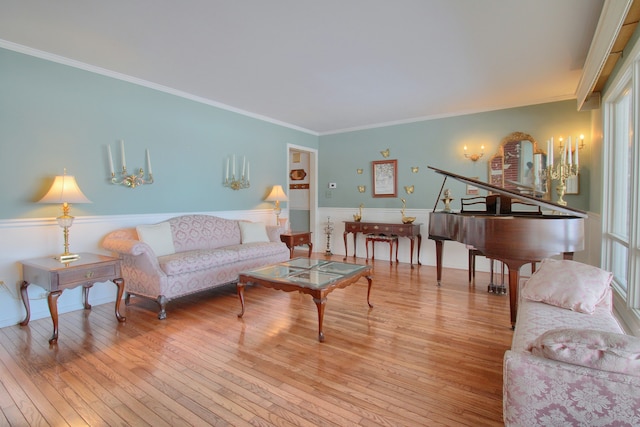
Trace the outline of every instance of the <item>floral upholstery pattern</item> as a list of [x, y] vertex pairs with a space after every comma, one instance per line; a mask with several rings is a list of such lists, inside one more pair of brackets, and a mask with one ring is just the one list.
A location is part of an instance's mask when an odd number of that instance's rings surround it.
[[583, 328], [615, 333], [624, 333], [612, 313], [611, 291], [607, 290], [606, 296], [595, 308], [593, 314], [587, 314], [524, 299], [519, 300], [516, 327], [511, 349], [505, 353], [503, 369], [503, 414], [505, 425], [511, 426], [640, 426], [640, 377], [585, 367], [533, 355], [529, 350], [540, 336], [550, 330], [561, 328]]
[[236, 282], [240, 271], [289, 260], [289, 250], [279, 237], [283, 230], [275, 226], [267, 226], [267, 231], [270, 241], [241, 244], [240, 229], [236, 220], [230, 220], [207, 215], [184, 215], [165, 221], [170, 224], [176, 253], [157, 257], [150, 246], [139, 240], [135, 228], [115, 230], [106, 236], [102, 244], [104, 248], [117, 253], [122, 260], [122, 275], [125, 280], [125, 297], [128, 302], [130, 293], [156, 300], [160, 306], [159, 318], [164, 319], [166, 315], [165, 304], [172, 299], [214, 287]]

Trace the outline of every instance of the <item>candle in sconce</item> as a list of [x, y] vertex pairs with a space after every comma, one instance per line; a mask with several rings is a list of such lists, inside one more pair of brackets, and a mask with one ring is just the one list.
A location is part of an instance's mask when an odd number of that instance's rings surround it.
[[150, 175], [152, 174], [152, 170], [150, 156], [149, 149], [146, 149], [146, 157], [148, 173]]
[[567, 164], [570, 165], [572, 165], [572, 140], [571, 136], [568, 137], [567, 148], [567, 154], [568, 160]]
[[548, 153], [548, 159], [550, 167], [553, 167], [554, 161], [554, 144], [553, 135], [550, 139], [550, 149]]
[[108, 155], [110, 171], [111, 175], [114, 176], [114, 167], [113, 162], [111, 149], [109, 144], [108, 146]]
[[121, 155], [122, 165], [123, 169], [126, 169], [126, 162], [125, 153], [124, 140], [120, 140]]
[[244, 177], [245, 175], [245, 170], [246, 156], [243, 156], [242, 174], [241, 176]]
[[575, 165], [577, 169], [579, 166], [579, 148], [578, 139], [576, 136], [576, 141], [575, 158]]
[[235, 157], [235, 153], [232, 157], [232, 175], [235, 180], [236, 169], [235, 171], [235, 168], [236, 164]]

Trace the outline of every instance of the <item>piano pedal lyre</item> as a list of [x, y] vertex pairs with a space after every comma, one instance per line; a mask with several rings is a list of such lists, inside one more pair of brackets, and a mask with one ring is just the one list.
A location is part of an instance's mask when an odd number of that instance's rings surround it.
[[[493, 293], [497, 295], [506, 295], [506, 288], [504, 278], [505, 280], [505, 267], [504, 263], [494, 259], [490, 259], [490, 282], [488, 286], [488, 293]], [[494, 283], [494, 262], [499, 262], [501, 267], [500, 280], [500, 284]]]

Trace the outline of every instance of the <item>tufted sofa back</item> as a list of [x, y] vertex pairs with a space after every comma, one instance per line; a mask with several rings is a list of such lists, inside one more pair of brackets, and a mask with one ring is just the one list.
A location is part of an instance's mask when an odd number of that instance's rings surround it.
[[202, 249], [214, 249], [226, 246], [237, 245], [241, 243], [241, 235], [237, 220], [230, 220], [208, 215], [184, 215], [166, 220], [170, 223], [175, 250], [179, 252]]

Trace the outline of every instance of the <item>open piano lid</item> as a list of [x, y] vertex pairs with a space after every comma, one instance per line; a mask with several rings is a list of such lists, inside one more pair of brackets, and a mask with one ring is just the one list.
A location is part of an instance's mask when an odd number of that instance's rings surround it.
[[472, 185], [485, 190], [505, 196], [517, 199], [527, 203], [530, 203], [565, 214], [583, 218], [587, 218], [588, 214], [584, 211], [537, 198], [522, 194], [471, 178], [466, 177], [430, 166], [427, 167], [433, 170], [436, 172], [445, 176], [445, 180], [442, 185], [440, 192], [436, 201], [436, 207], [448, 176], [450, 177], [467, 184]]

